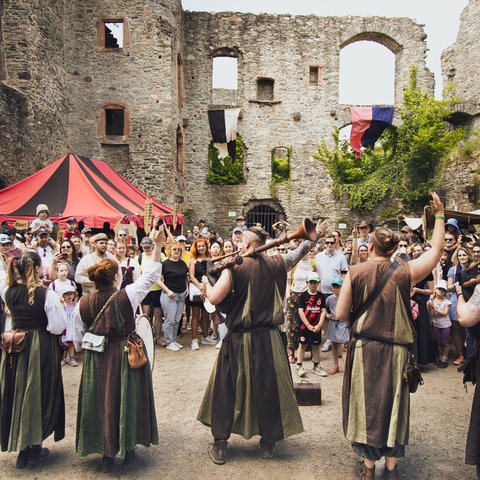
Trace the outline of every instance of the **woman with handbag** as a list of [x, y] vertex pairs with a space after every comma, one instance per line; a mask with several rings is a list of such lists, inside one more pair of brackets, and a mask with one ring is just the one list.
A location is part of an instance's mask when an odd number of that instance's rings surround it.
[[12, 317], [12, 330], [2, 333], [2, 354], [0, 364], [0, 434], [2, 451], [20, 451], [15, 465], [19, 470], [27, 467], [34, 468], [38, 461], [46, 457], [50, 450], [41, 447], [42, 441], [53, 433], [55, 442], [63, 439], [65, 434], [65, 408], [61, 366], [60, 346], [57, 337], [66, 327], [66, 317], [60, 296], [52, 290], [45, 289], [40, 278], [42, 267], [40, 256], [36, 252], [26, 251], [18, 258], [9, 259], [5, 285], [5, 272], [0, 268], [1, 296], [10, 310]]
[[435, 219], [432, 241], [432, 248], [417, 259], [399, 264], [390, 260], [400, 240], [400, 235], [385, 228], [377, 228], [371, 236], [369, 247], [370, 261], [352, 267], [345, 278], [336, 309], [337, 318], [350, 323], [352, 340], [349, 344], [343, 388], [343, 427], [346, 438], [351, 442], [353, 450], [363, 459], [355, 465], [354, 472], [357, 478], [364, 480], [375, 478], [375, 461], [385, 456], [384, 478], [391, 480], [398, 478], [397, 459], [405, 455], [405, 447], [408, 443], [409, 425], [409, 384], [402, 378], [407, 361], [409, 349], [415, 338], [410, 302], [411, 287], [433, 270], [443, 252], [444, 240], [444, 208], [437, 194], [433, 192], [431, 206]]
[[198, 328], [200, 323], [202, 334], [201, 343], [207, 345], [214, 345], [218, 342], [208, 336], [209, 319], [209, 315], [204, 306], [203, 301], [205, 297], [205, 289], [202, 283], [202, 277], [206, 275], [207, 261], [210, 256], [208, 243], [206, 239], [201, 238], [197, 238], [193, 243], [190, 249], [191, 258], [188, 265], [190, 282], [189, 289], [189, 295], [192, 312], [191, 325], [192, 338], [191, 347], [192, 350], [199, 350], [198, 337]]
[[[135, 310], [161, 274], [161, 249], [164, 237], [154, 230], [151, 235], [155, 243], [152, 259], [145, 267], [140, 278], [135, 282], [117, 291], [117, 286], [122, 282], [116, 260], [106, 259], [90, 267], [87, 271], [90, 280], [95, 283], [96, 291], [81, 298], [74, 313], [75, 335], [74, 341], [78, 350], [81, 344], [86, 348], [79, 394], [77, 418], [76, 451], [80, 457], [95, 453], [103, 455], [102, 472], [109, 472], [113, 467], [114, 459], [118, 452], [124, 455], [123, 465], [132, 463], [135, 446], [139, 444], [146, 446], [158, 443], [158, 436], [153, 394], [151, 368], [148, 362], [139, 368], [130, 367], [129, 361], [127, 339], [135, 329]], [[81, 342], [86, 328], [89, 342]]]

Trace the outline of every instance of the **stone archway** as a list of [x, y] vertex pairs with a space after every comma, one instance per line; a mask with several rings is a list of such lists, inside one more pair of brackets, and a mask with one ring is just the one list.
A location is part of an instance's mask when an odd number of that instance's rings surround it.
[[246, 223], [249, 227], [257, 224], [257, 223], [261, 224], [270, 235], [270, 236], [274, 237], [274, 232], [271, 226], [280, 220], [285, 220], [285, 214], [284, 210], [278, 202], [278, 201], [271, 199], [263, 199], [261, 200], [250, 200], [245, 208], [245, 215]]

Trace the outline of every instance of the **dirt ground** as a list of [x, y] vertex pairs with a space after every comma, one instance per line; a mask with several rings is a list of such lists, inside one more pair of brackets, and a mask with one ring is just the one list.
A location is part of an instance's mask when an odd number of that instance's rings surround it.
[[[308, 380], [322, 382], [322, 406], [300, 407], [305, 430], [303, 434], [288, 439], [278, 445], [274, 460], [264, 460], [259, 457], [258, 438], [247, 441], [235, 435], [229, 441], [227, 464], [220, 466], [214, 465], [208, 457], [207, 448], [211, 439], [209, 429], [196, 421], [196, 414], [218, 350], [209, 346], [201, 346], [201, 351], [191, 351], [189, 331], [178, 341], [187, 347], [176, 353], [157, 346], [153, 372], [160, 445], [147, 448], [137, 446], [137, 464], [127, 470], [120, 469], [118, 459], [111, 474], [103, 474], [99, 471], [100, 457], [95, 455], [84, 458], [76, 457], [74, 448], [77, 393], [82, 368], [63, 367], [67, 412], [66, 438], [55, 444], [50, 438], [43, 444], [51, 449], [51, 455], [36, 470], [15, 470], [16, 453], [0, 453], [0, 478], [86, 480], [100, 478], [142, 479], [146, 478], [183, 479], [226, 479], [317, 479], [340, 480], [352, 478], [351, 471], [356, 458], [343, 436], [341, 428], [341, 395], [342, 373], [320, 379], [311, 372], [312, 362], [305, 361]], [[446, 370], [439, 370], [433, 366], [424, 369], [425, 384], [412, 396], [410, 445], [407, 449], [407, 456], [399, 462], [400, 478], [412, 480], [434, 479], [447, 480], [475, 480], [475, 467], [464, 465], [464, 453], [467, 429], [473, 393], [473, 388], [464, 389], [461, 376], [451, 364]], [[327, 368], [331, 366], [331, 353], [322, 353], [322, 365]], [[378, 462], [376, 479], [380, 479], [383, 466]], [[81, 354], [78, 358], [81, 364], [83, 359]]]

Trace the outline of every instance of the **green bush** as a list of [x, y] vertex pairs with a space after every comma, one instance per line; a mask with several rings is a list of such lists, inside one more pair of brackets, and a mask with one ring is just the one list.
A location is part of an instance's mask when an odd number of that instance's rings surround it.
[[209, 162], [209, 171], [207, 179], [209, 183], [219, 185], [236, 185], [244, 183], [243, 164], [243, 139], [237, 134], [236, 145], [236, 158], [234, 161], [230, 156], [226, 156], [223, 160], [218, 158], [219, 152], [212, 142], [209, 146], [208, 158]]

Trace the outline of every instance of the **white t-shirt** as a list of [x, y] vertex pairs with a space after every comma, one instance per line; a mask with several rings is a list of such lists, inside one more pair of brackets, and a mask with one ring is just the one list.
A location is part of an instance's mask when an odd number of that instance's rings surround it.
[[[449, 314], [445, 316], [439, 314], [435, 312], [432, 319], [432, 323], [434, 327], [443, 328], [447, 328], [451, 326], [451, 322]], [[445, 298], [440, 303], [436, 298], [432, 301], [435, 308], [440, 310], [444, 310], [446, 305], [451, 306], [452, 304], [449, 300]]]

